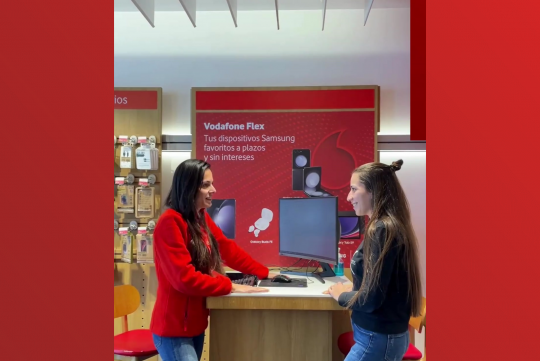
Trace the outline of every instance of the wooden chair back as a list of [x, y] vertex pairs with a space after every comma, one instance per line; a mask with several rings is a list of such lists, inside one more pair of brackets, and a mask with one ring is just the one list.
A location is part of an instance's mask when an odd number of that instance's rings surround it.
[[420, 316], [416, 317], [412, 317], [409, 322], [409, 325], [418, 332], [421, 333], [423, 328], [425, 327], [426, 307], [426, 299], [424, 296], [422, 299], [422, 311]]
[[137, 310], [140, 304], [140, 294], [138, 290], [133, 286], [129, 285], [124, 285], [120, 286], [114, 286], [114, 319], [121, 317], [123, 318], [122, 328], [124, 332], [128, 331], [127, 316]]

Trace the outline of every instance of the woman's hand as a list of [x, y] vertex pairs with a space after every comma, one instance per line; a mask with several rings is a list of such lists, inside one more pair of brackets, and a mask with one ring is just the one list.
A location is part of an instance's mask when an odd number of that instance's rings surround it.
[[343, 284], [341, 283], [337, 283], [329, 288], [328, 290], [323, 292], [323, 294], [330, 294], [336, 301], [338, 300], [340, 295], [344, 292], [351, 292], [353, 287], [352, 283]]
[[231, 293], [262, 293], [267, 292], [270, 290], [264, 288], [254, 287], [246, 285], [241, 285], [232, 283], [232, 289]]
[[[353, 289], [353, 284], [351, 283], [346, 283], [345, 285], [344, 283], [345, 291], [346, 292], [351, 292]], [[329, 290], [327, 290], [322, 293], [324, 294], [330, 294]]]

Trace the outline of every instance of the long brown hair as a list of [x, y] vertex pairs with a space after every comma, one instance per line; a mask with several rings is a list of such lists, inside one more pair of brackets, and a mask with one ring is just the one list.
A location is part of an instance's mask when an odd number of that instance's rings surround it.
[[[359, 181], [372, 195], [372, 215], [368, 223], [364, 239], [364, 260], [363, 279], [359, 290], [348, 304], [349, 309], [360, 298], [360, 302], [365, 302], [366, 296], [379, 286], [384, 257], [392, 247], [400, 247], [399, 261], [403, 264], [407, 273], [408, 283], [407, 297], [411, 305], [411, 317], [421, 316], [422, 296], [418, 246], [417, 239], [412, 225], [409, 205], [405, 194], [395, 173], [400, 170], [403, 164], [401, 159], [389, 166], [381, 163], [371, 163], [363, 165], [352, 172], [359, 176]], [[376, 225], [380, 220], [386, 228], [386, 239], [378, 261], [372, 258], [374, 243], [373, 239], [376, 229]]]
[[[217, 241], [211, 233], [205, 220], [205, 210], [198, 211], [196, 207], [196, 198], [199, 191], [202, 186], [205, 171], [210, 169], [210, 165], [202, 160], [192, 159], [183, 162], [179, 165], [174, 173], [171, 190], [166, 200], [166, 206], [181, 214], [188, 226], [188, 230], [192, 238], [189, 243], [188, 248], [192, 259], [192, 263], [198, 271], [206, 274], [210, 274], [214, 271], [224, 274]], [[204, 229], [210, 243], [211, 253], [204, 242], [202, 229]]]

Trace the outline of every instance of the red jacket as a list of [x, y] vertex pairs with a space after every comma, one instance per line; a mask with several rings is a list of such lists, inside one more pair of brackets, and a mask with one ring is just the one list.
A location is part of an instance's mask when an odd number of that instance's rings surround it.
[[[216, 273], [211, 276], [197, 271], [191, 262], [191, 257], [187, 247], [188, 243], [191, 239], [187, 224], [181, 215], [172, 209], [167, 209], [160, 218], [154, 232], [154, 249], [155, 265], [158, 283], [157, 297], [152, 316], [150, 327], [151, 332], [161, 337], [194, 337], [203, 333], [208, 325], [209, 311], [206, 307], [206, 297], [224, 296], [230, 293], [232, 289], [232, 284], [229, 278]], [[262, 279], [267, 278], [269, 272], [268, 268], [255, 261], [233, 241], [227, 239], [205, 211], [205, 218], [210, 231], [217, 240], [222, 260], [228, 266], [245, 274], [253, 274]]]

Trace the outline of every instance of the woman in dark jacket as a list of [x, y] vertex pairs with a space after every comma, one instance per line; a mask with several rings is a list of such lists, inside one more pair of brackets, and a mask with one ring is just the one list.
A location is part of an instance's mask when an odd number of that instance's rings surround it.
[[372, 163], [361, 166], [353, 172], [351, 179], [351, 189], [347, 199], [352, 205], [357, 215], [369, 217], [364, 240], [351, 260], [352, 285], [335, 284], [327, 291], [341, 306], [350, 308], [355, 343], [344, 361], [400, 361], [407, 350], [409, 344], [408, 325], [411, 316], [419, 316], [421, 311], [422, 295], [417, 240], [413, 230], [407, 199], [395, 173], [401, 169], [404, 162], [400, 160], [390, 165]]

